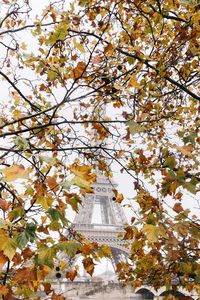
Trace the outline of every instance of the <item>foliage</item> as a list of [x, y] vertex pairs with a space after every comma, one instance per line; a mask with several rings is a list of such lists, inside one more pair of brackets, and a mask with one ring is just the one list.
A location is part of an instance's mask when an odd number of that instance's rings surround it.
[[[110, 254], [107, 247], [90, 243], [72, 229], [70, 221], [66, 217], [66, 211], [70, 207], [76, 212], [81, 202], [81, 196], [91, 192], [95, 177], [95, 169], [99, 168], [108, 176], [112, 176], [111, 163], [118, 163], [122, 171], [131, 176], [136, 194], [132, 201], [137, 204], [131, 224], [125, 228], [124, 240], [130, 241], [130, 260], [117, 266], [120, 280], [138, 287], [144, 282], [158, 288], [164, 285], [169, 289], [175, 277], [181, 286], [188, 290], [199, 289], [200, 274], [199, 259], [199, 247], [200, 229], [199, 220], [189, 211], [191, 197], [184, 203], [185, 192], [198, 200], [199, 190], [199, 126], [200, 98], [197, 93], [198, 79], [198, 46], [199, 6], [198, 1], [166, 0], [151, 1], [133, 0], [118, 1], [74, 0], [71, 4], [64, 0], [49, 2], [46, 8], [36, 17], [28, 1], [2, 0], [0, 26], [1, 67], [2, 89], [0, 131], [1, 144], [0, 151], [1, 174], [0, 223], [0, 294], [3, 299], [11, 299], [15, 296], [29, 299], [42, 290], [53, 299], [65, 299], [53, 291], [47, 279], [56, 264], [60, 264], [63, 270], [67, 269], [66, 277], [73, 281], [78, 271], [70, 269], [70, 261], [75, 255], [82, 254], [85, 270], [92, 276], [96, 259]], [[118, 203], [123, 201], [123, 196], [116, 191]], [[68, 261], [59, 258], [62, 251]]]

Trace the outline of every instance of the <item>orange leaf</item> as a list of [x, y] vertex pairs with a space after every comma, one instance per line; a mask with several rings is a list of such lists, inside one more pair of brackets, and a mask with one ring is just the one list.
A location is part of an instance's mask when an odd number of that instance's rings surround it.
[[136, 75], [134, 73], [130, 78], [128, 85], [128, 86], [138, 88], [140, 87], [140, 85], [137, 81]]
[[80, 77], [84, 72], [85, 71], [86, 65], [84, 62], [78, 62], [77, 66], [74, 68], [73, 73], [73, 77], [76, 79]]
[[0, 295], [5, 296], [9, 293], [9, 288], [8, 287], [4, 285], [0, 285]]
[[59, 190], [59, 187], [56, 181], [55, 177], [50, 177], [49, 175], [45, 181], [51, 190], [55, 192]]
[[66, 272], [66, 278], [71, 279], [69, 280], [73, 281], [77, 275], [77, 271], [75, 269], [74, 271], [70, 271]]
[[28, 267], [24, 267], [24, 268], [17, 270], [16, 274], [14, 275], [13, 280], [14, 281], [19, 283], [29, 281], [36, 281], [37, 279], [37, 275], [36, 270], [32, 269]]

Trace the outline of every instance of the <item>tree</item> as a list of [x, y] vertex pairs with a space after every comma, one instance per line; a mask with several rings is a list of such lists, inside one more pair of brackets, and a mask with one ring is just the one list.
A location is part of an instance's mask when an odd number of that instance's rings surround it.
[[[1, 286], [0, 293], [3, 299], [11, 299], [15, 296], [30, 298], [38, 291], [43, 290], [54, 299], [61, 299], [59, 295], [53, 294], [51, 285], [45, 279], [57, 263], [63, 270], [70, 267], [64, 261], [59, 262], [59, 252], [65, 252], [71, 258], [82, 253], [85, 270], [92, 275], [95, 260], [102, 255], [110, 255], [107, 248], [87, 241], [72, 229], [70, 221], [66, 217], [66, 210], [70, 207], [77, 212], [83, 194], [92, 192], [92, 184], [95, 180], [95, 169], [100, 169], [108, 176], [112, 176], [112, 163], [116, 163], [133, 179], [133, 189], [137, 194], [133, 200], [137, 205], [130, 224], [125, 229], [124, 239], [130, 242], [130, 261], [117, 266], [120, 280], [138, 287], [144, 282], [158, 288], [164, 285], [169, 288], [176, 277], [178, 284], [188, 290], [199, 290], [200, 271], [199, 262], [199, 250], [200, 227], [199, 220], [190, 210], [190, 203], [183, 201], [186, 192], [198, 200], [199, 186], [199, 126], [200, 98], [197, 93], [198, 79], [198, 44], [199, 6], [198, 1], [165, 0], [151, 1], [133, 0], [117, 1], [75, 0], [70, 4], [64, 0], [49, 3], [41, 13], [35, 16], [28, 1], [2, 0], [0, 28], [2, 95], [0, 133], [1, 142], [0, 152], [1, 173], [0, 224], [0, 256]], [[73, 280], [78, 270], [67, 270], [66, 277]], [[122, 201], [122, 196], [117, 193], [116, 201]]]

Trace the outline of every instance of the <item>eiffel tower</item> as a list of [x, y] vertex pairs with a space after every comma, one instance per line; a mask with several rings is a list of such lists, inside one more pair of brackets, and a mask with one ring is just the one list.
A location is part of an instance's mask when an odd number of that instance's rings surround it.
[[99, 244], [105, 244], [110, 246], [112, 254], [112, 262], [114, 269], [123, 256], [128, 256], [129, 251], [125, 246], [125, 241], [119, 237], [119, 233], [122, 233], [124, 225], [128, 223], [122, 208], [120, 204], [115, 202], [115, 198], [114, 196], [113, 189], [116, 189], [117, 184], [110, 180], [99, 171], [97, 174], [97, 180], [93, 186], [94, 190], [94, 194], [88, 194], [83, 200], [83, 204], [78, 213], [75, 217], [73, 224], [76, 231], [82, 234], [91, 242], [96, 242]]

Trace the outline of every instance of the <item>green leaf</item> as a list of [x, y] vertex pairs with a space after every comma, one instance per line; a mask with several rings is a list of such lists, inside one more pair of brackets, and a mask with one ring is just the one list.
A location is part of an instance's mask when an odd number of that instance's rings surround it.
[[26, 150], [30, 148], [28, 141], [24, 138], [19, 136], [15, 138], [14, 141], [15, 145], [17, 146], [19, 150]]
[[58, 210], [53, 208], [49, 208], [49, 210], [47, 212], [50, 216], [53, 221], [57, 221], [62, 220], [60, 221], [64, 224], [62, 225], [66, 225], [68, 224], [68, 220], [66, 219], [64, 214]]
[[76, 194], [74, 197], [67, 199], [67, 202], [70, 206], [71, 204], [72, 209], [76, 212], [78, 212], [79, 208], [78, 207], [79, 204], [82, 204], [82, 202], [80, 198], [80, 196], [79, 198]]
[[176, 165], [176, 161], [174, 156], [169, 156], [166, 160], [164, 164], [164, 166], [171, 168], [169, 169], [174, 169]]
[[49, 226], [49, 229], [53, 231], [57, 231], [61, 229], [62, 228], [61, 224], [57, 221], [52, 221]]
[[65, 39], [69, 25], [67, 22], [63, 22], [61, 23], [55, 27], [55, 31], [50, 33], [50, 35], [48, 40], [48, 44], [54, 45], [57, 41], [61, 41]]
[[34, 242], [35, 238], [36, 238], [36, 234], [35, 232], [37, 227], [35, 223], [28, 223], [26, 227], [25, 231], [30, 241], [30, 242]]
[[138, 133], [143, 132], [145, 131], [145, 127], [143, 126], [142, 126], [133, 120], [129, 120], [131, 121], [127, 122], [127, 124], [129, 127], [130, 133], [134, 135], [134, 134]]
[[10, 217], [13, 221], [14, 220], [18, 218], [23, 216], [24, 212], [23, 208], [21, 206], [14, 208], [9, 214], [9, 219]]
[[46, 265], [52, 268], [53, 266], [54, 268], [54, 260], [56, 253], [56, 248], [54, 247], [49, 247], [45, 245], [42, 245], [39, 249], [38, 256], [37, 254], [36, 261], [37, 263], [42, 265]]
[[51, 217], [54, 221], [57, 220], [61, 219], [60, 218], [60, 213], [57, 209], [51, 208], [49, 208], [47, 212]]
[[57, 245], [58, 249], [67, 253], [67, 255], [72, 256], [74, 256], [76, 254], [80, 247], [80, 244], [75, 241], [65, 241], [61, 242]]
[[21, 249], [25, 248], [26, 244], [27, 246], [28, 241], [28, 237], [25, 231], [21, 233], [16, 237], [16, 242], [19, 248]]
[[37, 227], [35, 223], [28, 223], [26, 226], [25, 230], [16, 237], [16, 242], [20, 249], [22, 249], [26, 246], [29, 241], [32, 243], [34, 242], [36, 238], [36, 234], [35, 232]]

